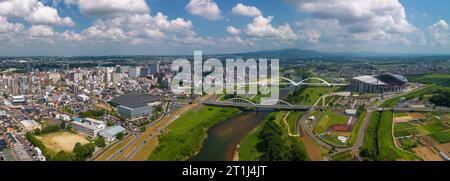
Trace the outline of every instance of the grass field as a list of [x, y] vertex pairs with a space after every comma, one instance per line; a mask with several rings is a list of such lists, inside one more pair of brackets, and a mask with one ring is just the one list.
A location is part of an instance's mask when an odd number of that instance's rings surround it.
[[291, 113], [287, 116], [286, 121], [289, 127], [290, 133], [294, 135], [295, 134], [296, 134], [297, 127], [296, 129], [298, 119], [306, 112], [296, 111], [294, 112], [289, 112]]
[[196, 111], [192, 110], [184, 114], [172, 123], [167, 129], [167, 133], [161, 135], [159, 144], [152, 153], [149, 158], [149, 160], [184, 160], [188, 159], [196, 153], [200, 147], [202, 142], [207, 135], [207, 130], [214, 125], [231, 117], [237, 114], [240, 110], [232, 108], [222, 108], [205, 106]]
[[380, 115], [380, 113], [378, 112], [373, 112], [367, 127], [364, 139], [363, 145], [361, 149], [362, 150], [367, 150], [367, 156], [376, 154], [377, 150], [377, 146], [375, 141], [376, 137], [376, 132], [378, 119]]
[[398, 104], [401, 98], [401, 97], [405, 97], [408, 100], [410, 100], [416, 97], [421, 97], [419, 96], [424, 95], [429, 93], [432, 91], [439, 89], [439, 87], [435, 85], [430, 85], [430, 86], [411, 92], [403, 96], [401, 96], [387, 100], [381, 104], [381, 107], [385, 108], [389, 108], [394, 107]]
[[408, 80], [412, 82], [415, 82], [427, 84], [435, 84], [443, 86], [450, 86], [450, 75], [448, 74], [429, 74], [425, 75], [417, 75], [407, 76]]
[[444, 144], [450, 142], [450, 131], [448, 130], [444, 131], [436, 132], [430, 135], [432, 136], [432, 137], [441, 144]]
[[71, 152], [72, 152], [74, 147], [76, 143], [86, 144], [90, 142], [83, 136], [79, 134], [75, 134], [68, 132], [55, 132], [57, 133], [52, 133], [40, 136], [36, 136], [36, 138], [40, 140], [47, 148], [56, 153], [60, 151]]
[[314, 129], [313, 132], [317, 134], [320, 134], [324, 132], [328, 129], [329, 126], [336, 124], [346, 124], [348, 120], [348, 116], [338, 115], [335, 113], [329, 108], [322, 113], [317, 124]]

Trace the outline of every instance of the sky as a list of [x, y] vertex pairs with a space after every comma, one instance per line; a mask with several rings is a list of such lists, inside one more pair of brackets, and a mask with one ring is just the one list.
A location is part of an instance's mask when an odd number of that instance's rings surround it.
[[446, 0], [269, 0], [0, 0], [0, 56], [32, 56], [36, 55], [51, 56], [116, 55], [192, 55], [194, 50], [202, 50], [204, 54], [227, 53], [294, 48], [327, 52], [371, 52], [406, 53], [450, 54], [450, 31], [448, 23], [450, 19], [450, 1]]

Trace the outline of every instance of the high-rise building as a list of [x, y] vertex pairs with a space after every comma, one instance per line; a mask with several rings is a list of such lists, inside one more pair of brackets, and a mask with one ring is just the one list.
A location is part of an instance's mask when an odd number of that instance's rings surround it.
[[129, 77], [131, 78], [135, 78], [140, 76], [141, 72], [141, 68], [139, 67], [130, 67], [129, 70]]
[[83, 74], [79, 72], [74, 72], [70, 74], [70, 80], [76, 82], [81, 81], [83, 78]]
[[157, 63], [152, 63], [148, 65], [149, 69], [149, 73], [152, 74], [160, 73], [159, 72], [160, 68], [159, 64], [160, 66], [159, 62], [155, 62]]
[[150, 75], [151, 75], [150, 72], [150, 68], [148, 67], [144, 67], [140, 69], [140, 76], [142, 77], [146, 77]]

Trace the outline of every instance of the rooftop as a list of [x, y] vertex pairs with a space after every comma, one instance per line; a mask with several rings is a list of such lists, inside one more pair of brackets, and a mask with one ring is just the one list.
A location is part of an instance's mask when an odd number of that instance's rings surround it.
[[123, 127], [119, 126], [113, 126], [109, 127], [101, 131], [100, 134], [101, 135], [105, 137], [113, 137], [119, 133], [125, 131], [125, 129]]
[[115, 98], [110, 101], [111, 103], [117, 105], [121, 105], [130, 108], [137, 108], [145, 106], [150, 103], [159, 101], [161, 100], [160, 97], [142, 93], [126, 93], [128, 94], [124, 94]]
[[386, 85], [386, 84], [373, 76], [367, 75], [362, 75], [364, 76], [354, 77], [353, 79], [361, 81], [369, 84], [380, 85]]
[[25, 120], [21, 121], [22, 124], [27, 127], [28, 126], [40, 126], [40, 124], [33, 120]]

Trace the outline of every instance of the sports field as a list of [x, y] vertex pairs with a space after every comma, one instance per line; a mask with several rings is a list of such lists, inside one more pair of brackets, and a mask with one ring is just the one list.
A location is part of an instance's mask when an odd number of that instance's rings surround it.
[[40, 136], [36, 136], [36, 138], [40, 140], [46, 147], [56, 153], [60, 151], [71, 152], [72, 152], [74, 147], [76, 143], [86, 144], [90, 142], [83, 136], [84, 135], [69, 133], [71, 132], [56, 132], [58, 133], [45, 134], [47, 135]]

